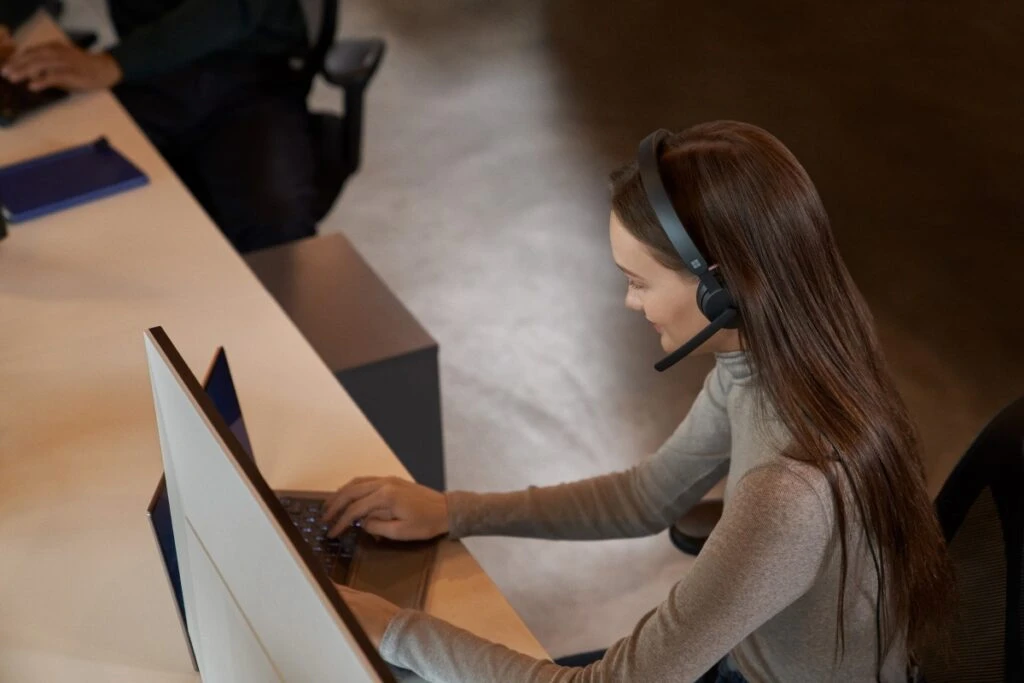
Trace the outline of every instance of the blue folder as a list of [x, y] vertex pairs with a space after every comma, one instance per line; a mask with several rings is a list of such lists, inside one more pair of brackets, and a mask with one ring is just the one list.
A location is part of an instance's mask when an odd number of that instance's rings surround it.
[[137, 167], [118, 153], [104, 137], [94, 142], [0, 168], [0, 207], [6, 220], [12, 223], [25, 221], [147, 184], [149, 180]]

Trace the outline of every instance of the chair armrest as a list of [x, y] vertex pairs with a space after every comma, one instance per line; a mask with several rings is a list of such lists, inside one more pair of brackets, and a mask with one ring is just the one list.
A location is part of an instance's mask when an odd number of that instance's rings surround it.
[[327, 81], [342, 88], [354, 87], [358, 89], [364, 88], [377, 70], [385, 52], [385, 42], [380, 39], [346, 39], [334, 43], [328, 50], [324, 58], [322, 73]]

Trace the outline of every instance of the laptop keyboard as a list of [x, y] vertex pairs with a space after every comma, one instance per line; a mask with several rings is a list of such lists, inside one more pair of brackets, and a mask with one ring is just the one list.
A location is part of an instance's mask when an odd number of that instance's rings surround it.
[[281, 497], [280, 501], [304, 539], [309, 545], [316, 557], [320, 558], [329, 576], [339, 563], [348, 563], [353, 556], [357, 546], [359, 529], [355, 527], [350, 528], [336, 538], [328, 538], [327, 533], [332, 525], [320, 523], [320, 518], [324, 501], [316, 499]]
[[32, 92], [23, 84], [14, 84], [0, 77], [0, 123], [8, 125], [13, 122], [22, 113], [60, 99], [67, 93], [53, 89], [49, 89], [39, 92]]

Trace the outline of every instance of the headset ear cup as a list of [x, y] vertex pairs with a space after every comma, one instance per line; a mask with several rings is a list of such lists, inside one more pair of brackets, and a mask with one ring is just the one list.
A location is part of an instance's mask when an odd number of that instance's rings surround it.
[[[725, 287], [720, 275], [717, 272], [713, 273], [717, 287], [709, 288], [703, 280], [698, 284], [697, 301], [699, 309], [708, 320], [712, 321], [729, 309], [736, 308], [732, 295]], [[734, 328], [738, 326], [738, 318], [729, 324], [726, 328]]]
[[713, 318], [709, 314], [708, 306], [709, 300], [708, 293], [708, 289], [704, 281], [700, 279], [696, 294], [696, 301], [698, 308], [705, 317], [710, 320]]
[[712, 289], [702, 286], [703, 291], [699, 291], [699, 307], [701, 311], [710, 322], [723, 313], [729, 306], [730, 298], [725, 290], [721, 289]]

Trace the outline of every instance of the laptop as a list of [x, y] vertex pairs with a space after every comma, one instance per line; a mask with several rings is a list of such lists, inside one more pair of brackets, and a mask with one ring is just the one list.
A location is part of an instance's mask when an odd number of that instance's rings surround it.
[[25, 114], [67, 97], [68, 93], [62, 90], [50, 88], [37, 92], [33, 92], [28, 88], [26, 83], [13, 83], [0, 76], [0, 127], [6, 127], [12, 125]]
[[[396, 542], [377, 538], [354, 526], [335, 539], [325, 537], [330, 525], [320, 523], [319, 517], [324, 502], [332, 493], [303, 491], [275, 491], [279, 516], [289, 518], [304, 542], [333, 582], [376, 594], [401, 607], [422, 609], [437, 550], [437, 541], [415, 542]], [[170, 505], [165, 479], [162, 475], [147, 510], [171, 588], [194, 668], [199, 670], [188, 629], [182, 583], [172, 526]], [[253, 451], [224, 349], [219, 348], [211, 364], [202, 387], [246, 455], [255, 463]]]

